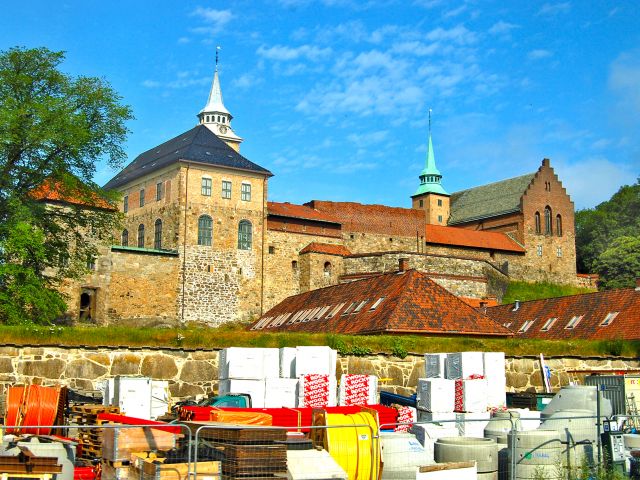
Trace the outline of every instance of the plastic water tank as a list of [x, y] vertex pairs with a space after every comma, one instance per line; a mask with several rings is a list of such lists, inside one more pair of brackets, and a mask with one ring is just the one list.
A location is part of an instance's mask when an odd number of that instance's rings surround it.
[[[559, 410], [570, 410], [574, 409], [583, 410], [589, 410], [594, 416], [597, 411], [597, 386], [570, 385], [562, 388], [552, 399], [542, 412], [541, 417], [543, 420]], [[604, 397], [601, 391], [600, 396], [600, 414], [604, 417], [608, 417], [612, 415], [612, 408], [610, 400]]]
[[484, 430], [484, 438], [491, 438], [495, 439], [497, 443], [501, 443], [506, 444], [506, 438], [508, 433], [513, 430], [520, 431], [520, 413], [513, 411], [495, 411], [492, 415], [490, 420]]
[[469, 437], [445, 437], [437, 440], [435, 444], [434, 456], [437, 463], [476, 461], [479, 478], [486, 478], [479, 475], [481, 474], [493, 474], [488, 476], [497, 478], [498, 464], [498, 446], [494, 439]]
[[417, 467], [426, 465], [433, 464], [433, 458], [425, 449], [412, 433], [381, 432], [380, 436], [382, 451], [382, 459], [383, 465], [382, 480], [411, 479], [415, 479]]
[[556, 430], [538, 430], [514, 432], [508, 434], [508, 444], [514, 448], [510, 450], [510, 465], [515, 462], [515, 480], [527, 480], [541, 478], [552, 480], [561, 480], [562, 472], [560, 455], [561, 451], [560, 435]]
[[540, 428], [556, 430], [560, 434], [563, 444], [561, 451], [562, 463], [572, 468], [581, 466], [585, 463], [592, 466], [595, 463], [597, 454], [597, 419], [593, 417], [593, 413], [588, 410], [571, 409], [569, 410], [558, 410], [544, 420]]

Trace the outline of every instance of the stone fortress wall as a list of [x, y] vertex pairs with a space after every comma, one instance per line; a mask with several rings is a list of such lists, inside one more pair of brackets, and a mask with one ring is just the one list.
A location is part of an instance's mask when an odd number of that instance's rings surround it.
[[[0, 347], [0, 395], [6, 394], [7, 387], [18, 384], [66, 385], [75, 389], [95, 389], [100, 381], [115, 375], [141, 375], [168, 381], [172, 397], [176, 400], [212, 393], [218, 389], [218, 350], [197, 350], [106, 347], [88, 348], [66, 348], [55, 346], [18, 346], [6, 345]], [[361, 357], [339, 356], [336, 373], [373, 374], [386, 381], [380, 382], [381, 389], [407, 395], [414, 393], [417, 381], [424, 373], [424, 359], [422, 355], [411, 354], [402, 359], [388, 355], [379, 354]], [[544, 360], [551, 371], [551, 384], [554, 391], [569, 383], [568, 370], [605, 369], [640, 369], [640, 359], [634, 358], [565, 356], [561, 357], [548, 357]], [[507, 357], [507, 390], [513, 392], [543, 392], [543, 387], [538, 356], [524, 356], [520, 357]]]

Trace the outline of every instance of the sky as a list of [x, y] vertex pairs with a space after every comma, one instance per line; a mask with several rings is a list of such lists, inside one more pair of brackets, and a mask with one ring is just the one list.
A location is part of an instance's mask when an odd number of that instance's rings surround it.
[[[269, 200], [301, 203], [314, 199], [371, 203], [409, 207], [427, 153], [428, 111], [432, 108], [432, 139], [443, 186], [449, 193], [535, 171], [546, 156], [578, 208], [590, 208], [609, 198], [621, 185], [633, 184], [640, 175], [640, 13], [636, 0], [513, 1], [367, 0], [191, 1], [32, 1], [4, 1], [0, 21], [0, 51], [17, 46], [64, 50], [67, 56], [61, 68], [70, 75], [98, 76], [107, 80], [134, 111], [125, 148], [130, 162], [139, 154], [196, 126], [198, 112], [205, 105], [213, 76], [216, 46], [221, 46], [219, 72], [225, 105], [233, 115], [232, 127], [243, 139], [242, 155], [275, 173], [269, 181]], [[97, 158], [95, 180], [103, 185], [116, 173]]]

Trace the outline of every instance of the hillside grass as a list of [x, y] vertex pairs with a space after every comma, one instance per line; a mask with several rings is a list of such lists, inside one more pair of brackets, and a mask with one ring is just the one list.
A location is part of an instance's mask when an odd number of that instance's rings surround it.
[[640, 343], [620, 340], [600, 341], [577, 340], [561, 341], [516, 338], [512, 339], [403, 335], [357, 336], [327, 334], [250, 332], [246, 330], [246, 325], [228, 325], [217, 328], [190, 327], [177, 329], [165, 328], [95, 327], [74, 327], [0, 326], [0, 336], [3, 345], [35, 345], [64, 346], [156, 348], [195, 350], [207, 350], [233, 346], [244, 347], [292, 347], [306, 345], [329, 345], [343, 354], [360, 355], [383, 353], [394, 355], [401, 358], [409, 354], [419, 354], [430, 352], [481, 350], [488, 351], [503, 351], [508, 355], [536, 355], [542, 353], [548, 356], [567, 355], [596, 356], [608, 355], [625, 356], [640, 356]]
[[562, 285], [545, 282], [533, 283], [518, 281], [511, 281], [508, 285], [507, 290], [502, 300], [503, 305], [515, 302], [516, 300], [523, 301], [551, 298], [578, 294], [594, 292], [593, 290], [585, 288], [581, 288], [568, 285]]

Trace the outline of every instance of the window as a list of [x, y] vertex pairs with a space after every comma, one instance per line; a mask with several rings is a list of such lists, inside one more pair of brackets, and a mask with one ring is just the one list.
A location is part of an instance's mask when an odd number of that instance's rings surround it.
[[542, 256], [543, 252], [543, 250], [542, 245], [538, 245], [537, 248], [537, 254], [538, 256]]
[[144, 224], [140, 224], [138, 228], [138, 232], [137, 245], [140, 248], [144, 248], [145, 244], [145, 240], [144, 237], [145, 233], [145, 229]]
[[600, 326], [606, 326], [610, 325], [619, 313], [620, 312], [611, 312], [607, 314], [605, 318], [600, 324]]
[[298, 262], [295, 260], [291, 261], [292, 269], [294, 272], [294, 273], [298, 273]]
[[123, 203], [123, 212], [126, 213], [128, 212], [129, 202], [128, 195], [126, 196], [124, 196]]
[[198, 220], [198, 245], [208, 246], [212, 246], [212, 235], [213, 225], [212, 218], [207, 215], [201, 215]]
[[369, 302], [369, 300], [367, 299], [365, 300], [360, 302], [356, 308], [354, 309], [352, 313], [354, 314], [359, 312], [363, 307], [365, 304]]
[[562, 257], [562, 247], [557, 247], [557, 256], [558, 258]]
[[540, 214], [541, 213], [537, 212], [535, 214], [535, 233], [537, 234], [541, 234], [541, 221]]
[[244, 201], [250, 201], [251, 199], [251, 185], [247, 183], [242, 183], [241, 188], [241, 200]]
[[250, 250], [252, 247], [252, 224], [247, 220], [242, 220], [239, 222], [238, 233], [238, 249], [245, 250]]
[[421, 207], [422, 209], [423, 205], [423, 199], [420, 199], [419, 202], [419, 207]]
[[557, 320], [556, 316], [552, 318], [549, 318], [545, 323], [541, 329], [541, 331], [543, 331], [545, 332], [549, 330]]
[[204, 196], [211, 196], [212, 188], [212, 179], [207, 177], [203, 177], [201, 180], [201, 194]]
[[552, 214], [551, 210], [549, 206], [547, 206], [544, 211], [545, 219], [545, 235], [552, 235]]
[[354, 308], [357, 304], [359, 302], [352, 302], [347, 309], [346, 309], [342, 312], [342, 316], [348, 315]]
[[325, 318], [327, 319], [331, 318], [336, 315], [339, 310], [346, 304], [343, 302], [336, 306]]
[[127, 245], [128, 247], [128, 231], [129, 230], [125, 229], [122, 231], [121, 238], [121, 245], [126, 247]]
[[574, 329], [579, 323], [583, 317], [582, 315], [580, 316], [576, 316], [572, 317], [570, 321], [567, 324], [565, 328], [566, 329]]
[[442, 223], [443, 218], [442, 215], [438, 215], [438, 222], [441, 223]]
[[374, 302], [370, 308], [370, 310], [374, 310], [384, 301], [385, 297], [380, 297], [379, 299]]
[[535, 321], [536, 320], [527, 320], [529, 321], [525, 321], [518, 331], [518, 333], [524, 333], [528, 331]]
[[158, 250], [162, 248], [162, 223], [161, 219], [157, 219], [155, 222], [154, 227], [154, 249]]
[[141, 189], [139, 193], [139, 206], [142, 207], [144, 206], [145, 202], [145, 189]]
[[331, 274], [332, 267], [331, 263], [327, 261], [327, 262], [324, 263], [323, 271], [325, 277], [329, 277]]
[[158, 182], [156, 185], [156, 201], [160, 201], [163, 197], [163, 184], [162, 182]]
[[95, 257], [91, 256], [90, 255], [87, 259], [87, 269], [91, 271], [95, 271], [96, 269]]
[[269, 246], [268, 249], [268, 253], [271, 254], [275, 254], [275, 247], [273, 246]]
[[562, 219], [561, 215], [558, 214], [556, 217], [556, 235], [559, 237], [563, 236], [562, 235]]
[[442, 206], [442, 199], [438, 199], [437, 201], [437, 205], [440, 206]]
[[229, 199], [231, 198], [231, 194], [232, 186], [231, 181], [224, 181], [223, 179], [222, 184], [222, 198]]

